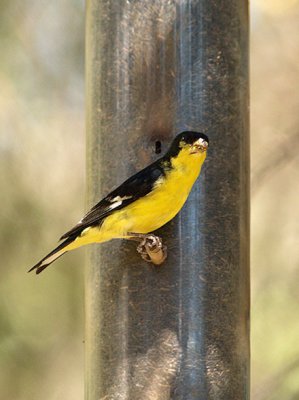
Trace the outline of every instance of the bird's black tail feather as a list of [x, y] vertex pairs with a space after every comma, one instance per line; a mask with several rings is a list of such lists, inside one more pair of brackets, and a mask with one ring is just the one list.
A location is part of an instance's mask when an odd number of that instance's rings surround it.
[[29, 272], [35, 270], [36, 274], [38, 274], [41, 272], [57, 259], [63, 255], [66, 251], [62, 250], [76, 238], [74, 236], [70, 236], [63, 242], [41, 260], [28, 271]]

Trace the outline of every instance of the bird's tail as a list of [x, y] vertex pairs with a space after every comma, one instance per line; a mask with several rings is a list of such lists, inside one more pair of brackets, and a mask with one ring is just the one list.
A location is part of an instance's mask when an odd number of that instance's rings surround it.
[[28, 271], [29, 272], [36, 270], [36, 274], [38, 274], [41, 272], [57, 259], [67, 252], [66, 248], [69, 244], [73, 242], [75, 238], [74, 236], [70, 236], [52, 251], [41, 260]]

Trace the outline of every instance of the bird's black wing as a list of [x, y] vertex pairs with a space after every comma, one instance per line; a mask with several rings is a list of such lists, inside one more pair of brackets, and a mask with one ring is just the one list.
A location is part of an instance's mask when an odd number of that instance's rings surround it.
[[134, 175], [127, 180], [98, 203], [91, 209], [77, 225], [63, 235], [60, 240], [67, 238], [74, 235], [78, 235], [85, 229], [90, 226], [100, 225], [102, 220], [111, 214], [123, 208], [151, 192], [156, 181], [165, 174], [165, 168], [160, 159]]

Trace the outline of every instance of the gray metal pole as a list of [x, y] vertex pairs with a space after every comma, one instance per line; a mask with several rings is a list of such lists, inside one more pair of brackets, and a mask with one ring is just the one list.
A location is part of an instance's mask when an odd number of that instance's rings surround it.
[[168, 258], [162, 266], [156, 267], [142, 261], [133, 243], [117, 240], [92, 247], [87, 274], [86, 287], [87, 315], [86, 344], [86, 400], [164, 400], [249, 399], [249, 354], [248, 325], [249, 303], [249, 243], [248, 170], [249, 166], [248, 115], [248, 25], [247, 2], [243, 0], [130, 0], [107, 1], [101, 0], [87, 0], [87, 87], [88, 181], [91, 205], [126, 178], [158, 157], [159, 147], [164, 153], [175, 134], [184, 129], [205, 130], [210, 139], [210, 150], [201, 176], [180, 215], [158, 232], [168, 247]]

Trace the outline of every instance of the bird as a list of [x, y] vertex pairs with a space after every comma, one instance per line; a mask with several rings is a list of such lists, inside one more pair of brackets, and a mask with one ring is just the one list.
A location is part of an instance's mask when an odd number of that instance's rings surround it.
[[132, 176], [100, 201], [71, 229], [61, 236], [59, 245], [31, 268], [28, 272], [35, 270], [36, 274], [40, 273], [57, 259], [67, 252], [88, 244], [105, 242], [114, 239], [122, 239], [141, 240], [145, 238], [147, 234], [158, 229], [174, 218], [182, 208], [199, 174], [206, 157], [209, 141], [208, 137], [203, 133], [192, 131], [183, 131], [176, 136], [165, 155]]

